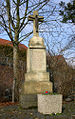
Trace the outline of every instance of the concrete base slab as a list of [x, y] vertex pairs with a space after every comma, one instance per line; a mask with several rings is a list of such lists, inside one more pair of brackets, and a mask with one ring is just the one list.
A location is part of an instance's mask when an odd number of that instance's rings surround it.
[[38, 112], [45, 114], [59, 113], [62, 113], [62, 95], [61, 94], [55, 95], [50, 95], [38, 94]]

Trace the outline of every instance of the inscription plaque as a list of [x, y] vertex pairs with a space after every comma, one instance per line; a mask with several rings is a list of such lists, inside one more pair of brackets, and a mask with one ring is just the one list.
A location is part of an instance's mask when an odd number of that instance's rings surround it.
[[46, 58], [45, 54], [45, 50], [43, 49], [39, 50], [41, 49], [37, 49], [33, 50], [32, 48], [31, 53], [31, 63], [32, 61], [31, 66], [31, 70], [34, 71], [46, 71], [46, 59], [44, 58]]

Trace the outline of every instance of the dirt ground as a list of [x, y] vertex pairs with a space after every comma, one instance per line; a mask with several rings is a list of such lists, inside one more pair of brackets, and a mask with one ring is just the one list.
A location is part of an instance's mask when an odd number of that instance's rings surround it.
[[36, 108], [22, 109], [19, 105], [18, 103], [14, 103], [8, 102], [4, 103], [0, 103], [0, 119], [75, 119], [75, 102], [73, 101], [71, 102], [63, 102], [63, 112], [60, 114], [53, 115], [55, 114], [49, 115], [44, 115], [38, 112], [38, 109]]

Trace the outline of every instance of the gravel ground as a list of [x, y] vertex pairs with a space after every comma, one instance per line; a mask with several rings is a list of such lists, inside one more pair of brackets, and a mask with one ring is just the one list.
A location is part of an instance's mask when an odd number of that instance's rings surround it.
[[12, 104], [6, 105], [0, 105], [0, 119], [68, 119], [75, 119], [75, 116], [73, 116], [74, 117], [72, 118], [72, 116], [73, 115], [75, 115], [75, 103], [74, 102], [70, 102], [68, 103], [64, 103], [63, 106], [63, 110], [62, 114], [54, 115], [44, 115], [38, 112], [37, 108], [25, 109], [20, 108], [19, 104], [11, 105]]

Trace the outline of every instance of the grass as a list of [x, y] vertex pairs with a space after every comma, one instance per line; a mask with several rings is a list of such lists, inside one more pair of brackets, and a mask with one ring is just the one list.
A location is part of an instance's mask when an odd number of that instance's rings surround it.
[[51, 92], [47, 93], [43, 93], [43, 95], [58, 95], [60, 94], [54, 93], [49, 93]]
[[53, 113], [51, 114], [50, 115], [50, 116], [54, 116], [55, 114], [55, 116], [62, 115], [62, 113], [55, 113], [57, 114]]

